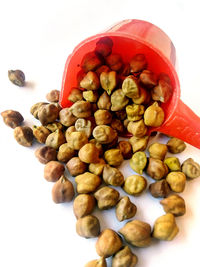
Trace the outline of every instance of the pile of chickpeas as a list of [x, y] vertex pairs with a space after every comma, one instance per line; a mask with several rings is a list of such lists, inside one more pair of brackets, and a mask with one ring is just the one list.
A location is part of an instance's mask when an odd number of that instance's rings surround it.
[[[120, 55], [112, 53], [113, 42], [110, 38], [106, 37], [99, 40], [94, 51], [85, 55], [81, 63], [81, 70], [77, 76], [78, 86], [72, 89], [68, 98], [72, 103], [71, 107], [63, 108], [58, 105], [60, 92], [56, 89], [49, 92], [46, 97], [48, 102], [38, 102], [31, 107], [31, 113], [42, 125], [31, 128], [26, 126], [20, 126], [23, 121], [22, 115], [18, 111], [8, 110], [1, 113], [5, 123], [14, 129], [14, 137], [19, 144], [27, 147], [31, 146], [34, 140], [45, 145], [35, 150], [35, 156], [44, 166], [44, 178], [49, 182], [54, 182], [52, 190], [52, 198], [55, 203], [60, 203], [74, 201], [73, 208], [74, 214], [77, 218], [76, 229], [77, 234], [86, 238], [98, 237], [96, 244], [96, 250], [100, 258], [87, 263], [84, 267], [107, 267], [106, 258], [112, 257], [112, 267], [134, 267], [137, 263], [138, 259], [129, 246], [123, 244], [123, 238], [133, 247], [145, 247], [150, 246], [153, 238], [164, 240], [173, 240], [179, 231], [175, 217], [186, 214], [185, 200], [177, 194], [184, 191], [186, 179], [193, 179], [200, 176], [200, 165], [190, 158], [181, 163], [177, 157], [165, 157], [168, 151], [173, 154], [181, 153], [186, 147], [185, 143], [177, 138], [171, 137], [166, 144], [154, 142], [148, 148], [148, 127], [159, 127], [164, 121], [165, 115], [160, 103], [165, 103], [170, 99], [173, 90], [169, 76], [161, 72], [158, 76], [148, 69], [148, 63], [144, 54], [135, 54], [129, 63], [124, 63]], [[144, 192], [147, 186], [147, 180], [142, 175], [144, 171], [156, 181], [147, 188], [153, 197], [162, 199], [160, 203], [166, 213], [156, 220], [152, 229], [148, 223], [132, 219], [137, 211], [137, 207], [126, 194], [133, 196], [138, 196]], [[101, 231], [100, 223], [97, 217], [92, 214], [96, 206], [101, 210], [115, 208], [117, 221], [129, 220], [117, 233], [111, 229], [105, 229]], [[129, 160], [134, 175], [125, 178], [123, 174], [118, 168], [124, 160]], [[118, 137], [128, 132], [133, 136], [126, 141], [118, 141]], [[76, 189], [65, 174], [65, 167], [75, 179]], [[125, 193], [122, 197], [115, 187], [122, 187]], [[14, 76], [15, 84], [19, 83]], [[149, 156], [144, 152], [147, 148]]]

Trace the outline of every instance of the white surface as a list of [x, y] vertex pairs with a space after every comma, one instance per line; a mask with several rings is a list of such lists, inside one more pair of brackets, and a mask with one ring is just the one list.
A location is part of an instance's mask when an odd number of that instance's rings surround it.
[[[36, 102], [44, 100], [47, 92], [55, 88], [60, 89], [64, 65], [68, 55], [80, 41], [106, 28], [114, 23], [123, 19], [134, 18], [147, 20], [161, 27], [171, 38], [176, 46], [179, 63], [179, 76], [181, 84], [182, 100], [187, 104], [199, 115], [199, 83], [200, 41], [198, 32], [200, 23], [198, 1], [115, 1], [111, 0], [91, 1], [87, 0], [81, 1], [45, 1], [8, 0], [0, 3], [0, 26], [1, 32], [0, 59], [0, 80], [1, 84], [0, 111], [7, 109], [19, 110], [25, 118], [25, 124], [31, 125], [35, 122], [29, 112], [30, 106]], [[75, 231], [75, 219], [72, 209], [72, 204], [56, 205], [51, 199], [51, 192], [52, 184], [45, 181], [43, 177], [43, 165], [38, 162], [34, 155], [35, 145], [31, 148], [20, 147], [13, 138], [13, 130], [3, 124], [1, 118], [0, 123], [1, 127], [0, 144], [1, 149], [0, 158], [1, 173], [0, 182], [0, 266], [5, 267], [30, 267], [41, 266], [46, 267], [65, 266], [82, 267], [88, 261], [98, 257], [95, 251], [95, 246], [96, 239], [88, 240], [79, 237]], [[187, 204], [187, 214], [177, 219], [180, 232], [173, 242], [159, 242], [146, 249], [132, 249], [139, 257], [138, 267], [146, 267], [191, 266], [195, 267], [199, 266], [200, 214], [199, 210], [200, 196], [200, 178], [188, 183], [183, 194]], [[138, 207], [137, 219], [141, 219], [148, 222], [152, 225], [156, 218], [164, 213], [157, 200], [152, 198], [148, 193], [140, 197], [132, 199]], [[29, 85], [24, 88], [19, 88], [11, 84], [7, 77], [7, 69], [22, 69], [25, 73]], [[103, 211], [103, 217], [99, 216], [102, 228], [109, 227], [117, 230], [125, 224], [117, 222], [113, 211]], [[181, 161], [188, 157], [192, 157], [200, 163], [200, 151], [188, 145], [185, 152], [180, 155]], [[125, 177], [132, 173], [128, 167], [125, 172]]]

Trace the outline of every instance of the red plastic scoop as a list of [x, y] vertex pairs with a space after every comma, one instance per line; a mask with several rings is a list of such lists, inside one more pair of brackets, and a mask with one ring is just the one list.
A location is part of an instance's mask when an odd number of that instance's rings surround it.
[[175, 68], [176, 56], [175, 47], [167, 35], [159, 28], [151, 23], [139, 20], [125, 20], [118, 23], [106, 31], [91, 37], [81, 42], [67, 59], [64, 71], [62, 85], [60, 103], [61, 107], [69, 107], [72, 103], [68, 100], [68, 96], [72, 88], [77, 86], [77, 73], [81, 70], [80, 63], [84, 55], [89, 52], [94, 51], [97, 41], [102, 37], [108, 36], [112, 39], [114, 44], [113, 49], [113, 53], [119, 53], [123, 58], [124, 62], [129, 62], [132, 57], [137, 53], [145, 54], [148, 62], [148, 68], [158, 74], [161, 72], [168, 74], [171, 80], [173, 88], [173, 94], [169, 101], [161, 106], [165, 112], [165, 120], [162, 126], [158, 128], [151, 128], [149, 132], [157, 131], [172, 136], [176, 137], [200, 149], [200, 118], [187, 106], [180, 100], [180, 86], [178, 77]]

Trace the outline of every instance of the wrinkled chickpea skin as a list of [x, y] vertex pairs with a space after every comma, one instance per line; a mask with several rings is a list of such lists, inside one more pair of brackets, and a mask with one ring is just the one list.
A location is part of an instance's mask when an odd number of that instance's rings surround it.
[[131, 249], [127, 246], [125, 246], [119, 251], [115, 254], [112, 260], [112, 267], [124, 267], [128, 266], [133, 267], [137, 265], [138, 259], [136, 255], [132, 253]]
[[102, 182], [99, 176], [96, 175], [88, 172], [84, 172], [86, 173], [76, 176], [75, 181], [77, 185], [77, 192], [80, 193], [90, 193], [95, 191], [101, 183]]
[[59, 148], [58, 152], [57, 157], [58, 160], [64, 162], [68, 162], [75, 154], [75, 150], [70, 147], [68, 143], [63, 143], [65, 144], [62, 144]]
[[104, 125], [98, 125], [100, 126], [96, 126], [93, 131], [93, 135], [97, 142], [99, 142], [101, 144], [108, 144], [112, 142], [117, 136], [117, 134], [110, 126]]
[[75, 176], [85, 173], [85, 172], [87, 169], [87, 164], [83, 162], [78, 158], [80, 157], [75, 157], [71, 158], [67, 163], [66, 166], [69, 172], [72, 176]]
[[110, 110], [111, 105], [111, 101], [110, 98], [106, 92], [104, 92], [99, 98], [98, 103], [97, 101], [97, 105], [99, 109], [103, 109]]
[[52, 133], [49, 135], [48, 136], [45, 143], [46, 145], [54, 148], [57, 149], [63, 144], [66, 142], [65, 136], [64, 135], [62, 131], [60, 130], [56, 130], [56, 131]]
[[142, 174], [144, 169], [146, 166], [147, 162], [147, 158], [145, 153], [140, 151], [135, 153], [134, 153], [130, 161], [130, 167], [136, 172], [140, 174]]
[[104, 258], [103, 256], [102, 258], [101, 258], [97, 260], [93, 260], [87, 263], [84, 267], [107, 267], [107, 264], [105, 259]]
[[65, 108], [63, 109], [59, 112], [59, 116], [60, 122], [61, 124], [68, 127], [74, 125], [75, 121], [76, 123], [77, 118], [78, 117], [76, 117], [72, 114], [72, 110], [69, 108]]
[[132, 195], [136, 196], [140, 194], [146, 189], [147, 183], [146, 179], [144, 177], [137, 175], [134, 175], [127, 177], [125, 180], [123, 188], [126, 193]]
[[95, 199], [93, 195], [85, 194], [79, 194], [74, 200], [73, 206], [73, 210], [75, 215], [77, 219], [85, 216], [91, 214], [95, 207], [96, 201], [95, 203]]
[[150, 106], [145, 110], [144, 115], [144, 121], [145, 125], [153, 127], [157, 127], [161, 126], [164, 121], [164, 112], [162, 108], [160, 107], [159, 106], [157, 102], [156, 102]]
[[57, 152], [54, 148], [46, 146], [39, 148], [35, 151], [35, 155], [38, 160], [43, 164], [47, 164], [50, 161], [56, 161], [57, 157]]
[[58, 118], [59, 114], [59, 108], [54, 104], [45, 104], [47, 105], [42, 105], [39, 109], [37, 115], [38, 115], [38, 119], [39, 119], [42, 125], [46, 125], [53, 122]]
[[111, 95], [112, 91], [114, 90], [117, 85], [117, 76], [115, 71], [110, 71], [112, 72], [102, 72], [100, 75], [100, 81], [102, 88], [106, 91], [108, 95]]
[[58, 102], [59, 100], [60, 95], [60, 91], [58, 90], [51, 90], [46, 96], [47, 101], [52, 102]]
[[105, 209], [109, 209], [113, 207], [117, 204], [119, 198], [119, 194], [120, 195], [118, 191], [114, 189], [107, 186], [104, 186], [94, 193], [94, 197], [96, 198], [98, 206], [98, 208], [102, 210]]
[[182, 172], [171, 172], [167, 175], [166, 180], [168, 183], [172, 191], [179, 193], [184, 191], [186, 182], [186, 177], [184, 173]]
[[119, 111], [121, 110], [128, 104], [129, 100], [125, 95], [123, 91], [121, 90], [123, 89], [118, 89], [116, 90], [115, 90], [111, 96], [111, 105], [112, 103], [111, 110], [114, 111]]
[[77, 234], [83, 237], [88, 238], [97, 237], [99, 235], [100, 231], [100, 224], [98, 218], [92, 215], [87, 215], [83, 217], [78, 219], [76, 223], [76, 230]]
[[109, 149], [111, 150], [107, 150], [104, 154], [104, 157], [106, 161], [108, 164], [117, 167], [115, 166], [120, 166], [123, 161], [124, 160], [120, 150], [118, 149]]
[[98, 163], [99, 161], [99, 151], [97, 147], [93, 144], [91, 143], [87, 143], [89, 144], [85, 144], [79, 151], [78, 155], [81, 161], [87, 163]]
[[174, 138], [174, 137], [170, 139], [167, 143], [167, 145], [169, 152], [175, 154], [183, 152], [186, 148], [186, 144], [181, 140], [177, 138]]
[[91, 116], [91, 103], [87, 101], [81, 100], [82, 101], [78, 101], [73, 104], [70, 109], [71, 110], [73, 115], [78, 118], [87, 118]]
[[156, 143], [154, 143], [150, 145], [148, 149], [149, 153], [151, 158], [159, 159], [160, 160], [164, 160], [166, 154], [168, 150], [166, 145], [164, 144]]
[[140, 92], [138, 82], [136, 78], [132, 75], [129, 75], [129, 76], [125, 78], [122, 84], [122, 90], [125, 96], [129, 97], [130, 98], [138, 98], [140, 96]]
[[75, 127], [76, 131], [83, 132], [85, 133], [88, 138], [91, 136], [92, 132], [92, 124], [90, 120], [82, 119], [84, 118], [81, 118], [77, 119], [77, 120], [75, 124]]
[[33, 126], [33, 134], [36, 139], [39, 143], [45, 143], [47, 138], [51, 132], [45, 127], [43, 126]]
[[24, 120], [23, 116], [17, 111], [11, 110], [6, 110], [2, 112], [1, 111], [1, 115], [5, 124], [10, 127], [14, 129], [15, 128], [18, 126], [20, 126]]
[[186, 210], [185, 202], [183, 198], [177, 195], [170, 195], [169, 197], [165, 198], [164, 199], [160, 201], [160, 203], [163, 207], [164, 211], [167, 213], [171, 213], [175, 216], [181, 216], [185, 214]]
[[168, 168], [166, 164], [162, 161], [158, 159], [150, 158], [149, 157], [149, 161], [147, 169], [147, 174], [151, 177], [156, 180], [159, 180], [167, 175], [168, 171]]
[[94, 113], [94, 117], [95, 119], [96, 125], [103, 125], [110, 124], [112, 120], [112, 114], [107, 110], [98, 110]]
[[28, 147], [32, 146], [33, 138], [33, 132], [31, 128], [27, 126], [17, 126], [14, 130], [14, 137], [15, 139], [18, 143], [19, 144], [23, 146]]
[[67, 140], [70, 147], [71, 148], [75, 150], [80, 150], [82, 146], [83, 146], [88, 143], [88, 139], [85, 133], [83, 132], [73, 132], [68, 136], [68, 140]]
[[140, 120], [135, 122], [132, 122], [134, 121], [129, 122], [127, 128], [128, 132], [132, 134], [137, 137], [141, 137], [145, 136], [145, 135], [147, 132], [147, 128], [145, 124], [143, 119]]
[[77, 88], [72, 88], [72, 89], [68, 97], [68, 100], [72, 102], [76, 102], [82, 100], [83, 98], [83, 91]]
[[193, 179], [198, 177], [199, 175], [200, 177], [200, 165], [197, 163], [191, 158], [190, 158], [186, 160], [185, 160], [182, 165], [182, 167], [181, 165], [182, 171], [188, 178]]
[[112, 167], [107, 164], [108, 165], [104, 165], [103, 172], [103, 179], [106, 184], [109, 184], [115, 186], [121, 186], [124, 182], [124, 177], [122, 173], [117, 169]]
[[124, 196], [126, 197], [121, 198], [116, 207], [115, 213], [117, 218], [120, 222], [131, 218], [135, 216], [137, 209], [137, 208], [130, 200], [128, 196]]
[[73, 198], [75, 193], [74, 190], [73, 184], [63, 175], [62, 175], [59, 180], [55, 183], [52, 189], [52, 198], [55, 203], [61, 203], [70, 202]]

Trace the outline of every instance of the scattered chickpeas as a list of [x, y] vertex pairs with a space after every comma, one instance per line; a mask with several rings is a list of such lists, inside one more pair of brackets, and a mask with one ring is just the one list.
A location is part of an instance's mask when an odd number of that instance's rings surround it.
[[128, 104], [129, 100], [125, 95], [123, 91], [121, 90], [123, 89], [118, 89], [116, 90], [115, 90], [111, 96], [111, 110], [114, 111], [119, 111], [123, 109], [124, 109], [124, 107]]
[[97, 237], [100, 233], [100, 224], [98, 218], [92, 215], [87, 215], [83, 217], [78, 219], [76, 223], [76, 230], [77, 234], [83, 237], [88, 238]]
[[135, 122], [131, 121], [128, 124], [127, 128], [128, 132], [137, 137], [141, 137], [145, 136], [145, 135], [147, 132], [147, 128], [145, 124], [143, 119], [140, 120]]
[[57, 157], [58, 160], [64, 162], [68, 162], [74, 155], [75, 157], [75, 150], [74, 150], [70, 147], [68, 143], [63, 143], [65, 144], [62, 144], [59, 148], [58, 152]]
[[124, 181], [124, 177], [122, 173], [117, 169], [112, 167], [107, 164], [108, 165], [104, 165], [103, 171], [103, 175], [102, 176], [105, 183], [109, 185], [115, 186], [119, 186], [123, 185]]
[[100, 109], [101, 110], [97, 110], [94, 114], [95, 121], [96, 125], [103, 125], [110, 124], [112, 120], [112, 115], [108, 110], [104, 110]]
[[104, 186], [94, 193], [94, 197], [96, 198], [98, 206], [98, 208], [102, 210], [103, 209], [109, 209], [115, 206], [117, 203], [120, 195], [118, 191], [114, 189], [107, 186]]
[[166, 176], [168, 172], [168, 168], [166, 164], [162, 161], [158, 159], [150, 158], [149, 157], [149, 161], [147, 169], [147, 174], [151, 177], [156, 180], [159, 180]]
[[140, 78], [140, 82], [146, 87], [148, 88], [152, 88], [156, 86], [157, 84], [157, 78], [156, 74], [149, 70], [143, 70], [139, 77]]
[[170, 192], [170, 189], [168, 184], [166, 180], [164, 179], [162, 179], [162, 180], [154, 182], [155, 183], [150, 184], [149, 189], [150, 192], [152, 196], [156, 198], [163, 197], [167, 197]]
[[176, 235], [178, 234], [179, 230], [176, 224], [175, 218], [173, 214], [169, 213], [166, 214], [158, 218], [155, 222], [153, 232], [153, 237], [157, 239], [169, 241], [173, 240]]
[[56, 161], [50, 161], [45, 165], [44, 172], [44, 178], [49, 182], [54, 182], [58, 181], [61, 176], [63, 175], [65, 170], [64, 165]]
[[130, 160], [130, 166], [133, 170], [139, 174], [142, 174], [144, 169], [146, 166], [147, 162], [147, 158], [145, 153], [140, 151], [136, 152], [135, 152]]
[[69, 108], [65, 108], [63, 109], [59, 112], [59, 116], [60, 122], [61, 124], [67, 127], [74, 125], [75, 121], [76, 123], [77, 118], [78, 117], [76, 117], [72, 114], [72, 110]]
[[148, 149], [149, 153], [151, 158], [159, 159], [160, 160], [164, 160], [166, 154], [168, 150], [166, 145], [164, 144], [156, 143], [154, 143], [150, 145]]
[[37, 114], [38, 118], [40, 121], [42, 125], [46, 125], [53, 122], [58, 118], [59, 112], [59, 108], [54, 104], [48, 104], [44, 105], [40, 105], [42, 106], [40, 107]]
[[173, 138], [175, 137], [171, 138], [167, 143], [167, 146], [170, 153], [175, 154], [180, 153], [184, 151], [186, 147], [186, 144], [181, 140], [177, 138]]
[[138, 259], [136, 255], [132, 253], [131, 249], [127, 246], [125, 246], [113, 256], [112, 261], [112, 267], [129, 267], [127, 266], [133, 267], [137, 265]]
[[101, 258], [97, 260], [93, 260], [87, 263], [84, 267], [107, 267], [107, 264], [105, 259], [103, 258], [105, 257], [101, 257]]
[[60, 95], [60, 91], [58, 90], [51, 90], [46, 96], [47, 101], [52, 102], [58, 102], [59, 100]]
[[84, 172], [86, 173], [81, 174], [77, 176], [76, 175], [75, 181], [77, 185], [77, 191], [79, 194], [82, 193], [90, 193], [95, 191], [101, 183], [102, 182], [99, 176], [96, 175], [89, 172]]
[[99, 109], [103, 109], [110, 110], [111, 106], [111, 100], [107, 93], [105, 91], [99, 98], [98, 103], [97, 101], [97, 105]]
[[66, 143], [66, 140], [64, 135], [62, 131], [60, 130], [56, 130], [56, 131], [48, 135], [48, 136], [45, 143], [46, 145], [54, 148], [57, 149], [63, 144]]
[[145, 178], [141, 176], [137, 175], [134, 175], [127, 177], [125, 180], [123, 188], [126, 193], [132, 195], [136, 196], [140, 194], [145, 190], [147, 186], [147, 182]]
[[129, 159], [131, 158], [133, 153], [132, 150], [131, 144], [127, 141], [121, 141], [118, 143], [118, 147], [124, 159]]
[[9, 70], [8, 73], [8, 77], [11, 82], [16, 85], [20, 87], [23, 87], [25, 84], [25, 74], [20, 70]]
[[91, 116], [91, 103], [87, 101], [81, 100], [76, 102], [71, 106], [71, 110], [73, 115], [78, 118], [87, 118]]
[[123, 161], [124, 160], [120, 150], [118, 149], [111, 149], [107, 150], [104, 154], [104, 157], [106, 161], [108, 164], [117, 167], [115, 166], [120, 166]]
[[100, 79], [101, 87], [106, 91], [108, 95], [111, 95], [112, 91], [114, 90], [117, 85], [117, 75], [115, 71], [110, 71], [112, 72], [102, 72], [100, 75]]
[[147, 61], [145, 55], [143, 54], [137, 54], [131, 59], [130, 63], [131, 71], [132, 73], [139, 72], [145, 69], [146, 69], [147, 65]]
[[129, 97], [130, 98], [138, 98], [140, 96], [140, 92], [138, 82], [136, 78], [132, 75], [129, 75], [129, 76], [125, 78], [122, 84], [122, 90], [125, 96]]
[[138, 247], [146, 247], [150, 245], [151, 243], [151, 227], [149, 224], [142, 221], [137, 220], [133, 220], [128, 222], [127, 222], [124, 227], [122, 227], [119, 231], [119, 233], [123, 235], [126, 241], [132, 245]]
[[175, 157], [169, 157], [165, 159], [164, 162], [166, 164], [170, 171], [181, 171], [181, 167], [179, 159]]
[[116, 207], [115, 213], [117, 218], [120, 222], [131, 218], [134, 217], [137, 211], [137, 207], [131, 202], [128, 196], [126, 196], [121, 198]]
[[78, 158], [80, 157], [75, 157], [71, 158], [67, 163], [66, 166], [69, 172], [72, 176], [75, 176], [85, 173], [85, 172], [87, 169], [87, 164], [83, 162]]
[[186, 177], [184, 173], [182, 172], [171, 172], [167, 175], [166, 180], [168, 183], [172, 191], [179, 193], [184, 191], [186, 182]]
[[196, 177], [200, 176], [200, 165], [193, 160], [192, 158], [188, 158], [188, 159], [184, 161], [181, 167], [182, 171], [186, 176], [187, 177], [191, 179], [198, 178]]
[[103, 159], [99, 159], [99, 162], [97, 163], [91, 163], [89, 164], [89, 168], [88, 168], [90, 172], [96, 175], [101, 175], [103, 171], [104, 167], [106, 164], [104, 160]]
[[83, 100], [83, 91], [77, 88], [73, 88], [70, 93], [68, 97], [68, 100], [72, 102], [76, 102], [82, 100]]
[[31, 107], [30, 112], [37, 120], [38, 118], [38, 113], [40, 109], [43, 105], [47, 105], [49, 103], [43, 102], [39, 102], [35, 104]]
[[47, 164], [50, 161], [56, 161], [57, 157], [57, 153], [56, 149], [55, 149], [51, 147], [46, 146], [39, 148], [35, 151], [35, 155], [38, 160], [43, 164]]
[[112, 142], [117, 136], [116, 130], [115, 132], [110, 126], [104, 125], [99, 125], [94, 128], [93, 133], [92, 133], [97, 142], [101, 144], [108, 144]]
[[19, 144], [23, 146], [28, 147], [32, 146], [33, 138], [34, 138], [32, 129], [30, 127], [26, 126], [17, 126], [14, 130], [14, 137], [15, 139], [18, 143]]
[[58, 204], [58, 203], [62, 203], [69, 202], [73, 199], [75, 193], [74, 190], [73, 184], [63, 175], [62, 175], [59, 180], [55, 183], [52, 189], [52, 198], [54, 202]]
[[23, 116], [17, 111], [11, 110], [6, 110], [2, 112], [1, 111], [1, 115], [5, 124], [10, 127], [14, 129], [15, 128], [18, 126], [20, 126], [24, 120]]
[[122, 241], [118, 234], [114, 231], [111, 229], [105, 229], [105, 230], [101, 232], [96, 243], [96, 251], [99, 256], [104, 257], [106, 258], [111, 256], [117, 252], [119, 251], [122, 246]]
[[146, 148], [149, 140], [149, 136], [138, 137], [134, 136], [130, 138], [129, 141], [129, 142], [132, 146], [133, 153], [139, 151], [144, 151]]
[[80, 194], [74, 199], [73, 206], [73, 210], [75, 215], [77, 219], [85, 216], [91, 214], [95, 207], [95, 199], [93, 195], [85, 194]]
[[183, 198], [177, 195], [170, 195], [169, 197], [165, 198], [164, 199], [160, 201], [160, 203], [163, 207], [164, 211], [167, 213], [171, 213], [175, 216], [181, 216], [185, 214], [186, 210], [185, 202]]
[[88, 143], [88, 139], [85, 133], [86, 132], [78, 132], [74, 131], [76, 132], [71, 132], [68, 137], [67, 141], [70, 147], [75, 150], [80, 150], [84, 145]]
[[98, 163], [99, 161], [99, 151], [97, 147], [93, 144], [92, 143], [88, 143], [81, 147], [81, 149], [79, 151], [78, 155], [81, 161], [87, 163]]
[[35, 126], [34, 124], [33, 129], [33, 134], [36, 139], [39, 143], [41, 143], [45, 144], [47, 138], [51, 132], [44, 126]]
[[156, 102], [150, 106], [145, 110], [144, 115], [144, 121], [145, 125], [153, 127], [157, 127], [161, 126], [164, 121], [164, 112], [162, 108], [160, 107], [159, 106], [157, 102]]

